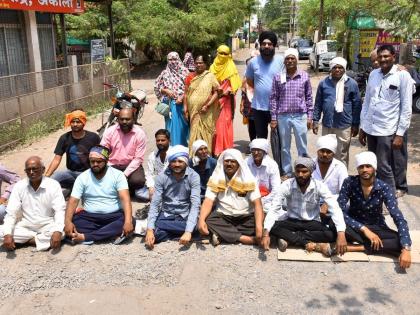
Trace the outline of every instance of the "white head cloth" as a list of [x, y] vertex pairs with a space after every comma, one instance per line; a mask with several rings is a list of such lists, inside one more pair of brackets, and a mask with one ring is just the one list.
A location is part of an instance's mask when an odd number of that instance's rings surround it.
[[[218, 159], [217, 164], [213, 173], [208, 182], [208, 187], [214, 192], [220, 192], [224, 191], [230, 187], [235, 191], [239, 193], [245, 193], [254, 190], [257, 184], [257, 182], [255, 178], [252, 174], [247, 164], [243, 158], [241, 152], [236, 149], [227, 149], [221, 153]], [[234, 175], [228, 182], [224, 171], [224, 167], [223, 162], [229, 159], [238, 161], [239, 166], [239, 170]]]
[[335, 154], [337, 150], [337, 139], [335, 134], [327, 134], [329, 135], [322, 136], [318, 138], [316, 145], [317, 151], [321, 149], [327, 149], [331, 151]]
[[192, 158], [193, 166], [195, 166], [199, 164], [200, 160], [200, 158], [196, 156], [197, 151], [203, 146], [204, 146], [208, 148], [208, 144], [203, 140], [199, 139], [199, 140], [194, 141], [192, 145]]
[[177, 159], [182, 161], [188, 164], [189, 152], [188, 148], [181, 145], [177, 145], [170, 147], [167, 152], [167, 156], [168, 160], [169, 163]]
[[[299, 54], [297, 49], [293, 48], [288, 48], [284, 53], [284, 58], [285, 58], [290, 55], [295, 56], [298, 61], [299, 59]], [[280, 74], [280, 82], [281, 84], [285, 83], [287, 79], [286, 78], [287, 74], [286, 71], [286, 67], [283, 67], [283, 69], [281, 73]]]
[[377, 158], [375, 154], [373, 152], [369, 151], [365, 151], [355, 155], [356, 163], [356, 167], [358, 167], [362, 165], [371, 165], [376, 171], [377, 167]]
[[[336, 94], [335, 107], [335, 111], [339, 113], [343, 111], [344, 102], [345, 90], [345, 83], [347, 80], [347, 76], [345, 72], [343, 75], [337, 83], [336, 86]], [[340, 57], [334, 57], [330, 62], [330, 70], [332, 70], [336, 65], [340, 65], [346, 70], [347, 65], [347, 61], [344, 58]]]
[[288, 48], [284, 53], [284, 58], [288, 57], [287, 56], [291, 55], [295, 56], [298, 61], [299, 59], [299, 53], [297, 49], [293, 48]]
[[267, 139], [261, 138], [255, 138], [249, 145], [250, 149], [258, 149], [263, 150], [267, 155], [269, 151], [269, 144]]

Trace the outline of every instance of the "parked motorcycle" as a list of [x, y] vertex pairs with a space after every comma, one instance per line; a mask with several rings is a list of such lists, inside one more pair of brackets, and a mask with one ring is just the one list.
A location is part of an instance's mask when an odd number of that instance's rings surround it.
[[[115, 96], [111, 98], [113, 105], [111, 109], [107, 111], [102, 114], [102, 126], [97, 130], [98, 134], [101, 139], [106, 129], [115, 124], [117, 120], [119, 111], [124, 108], [131, 108], [133, 112], [134, 118], [134, 123], [140, 125], [139, 120], [143, 115], [145, 105], [148, 104], [146, 97], [146, 92], [140, 89], [134, 90], [130, 92], [124, 92], [122, 88], [117, 84], [103, 83], [104, 86], [117, 90]], [[104, 116], [105, 118], [108, 114], [108, 119], [104, 122]]]
[[349, 70], [346, 72], [348, 76], [354, 79], [357, 83], [360, 93], [361, 97], [364, 98], [366, 92], [367, 82], [371, 71], [371, 67], [368, 67], [364, 64], [359, 62], [355, 62], [360, 70], [361, 71], [355, 71]]

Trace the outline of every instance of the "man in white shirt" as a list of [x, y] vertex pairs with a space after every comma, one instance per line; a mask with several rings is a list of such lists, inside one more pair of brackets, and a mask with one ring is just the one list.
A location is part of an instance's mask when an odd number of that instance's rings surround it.
[[[342, 162], [334, 158], [338, 146], [338, 142], [335, 134], [329, 134], [318, 138], [316, 145], [317, 149], [317, 156], [314, 160], [316, 166], [312, 176], [313, 178], [322, 182], [326, 185], [335, 198], [337, 199], [342, 185], [344, 181], [348, 176], [346, 165]], [[328, 211], [328, 206], [325, 202], [321, 202], [321, 215], [326, 215]]]
[[[407, 133], [410, 123], [412, 111], [412, 96], [413, 88], [412, 79], [409, 73], [404, 70], [399, 70], [395, 64], [395, 48], [391, 45], [382, 45], [377, 50], [377, 59], [381, 68], [373, 70], [369, 77], [364, 103], [362, 107], [361, 118], [361, 129], [359, 135], [359, 140], [362, 145], [368, 145], [368, 150], [374, 152], [378, 159], [377, 177], [387, 183], [395, 191], [396, 187], [395, 180], [392, 168], [392, 163], [403, 166], [398, 168], [406, 172], [406, 167], [407, 161], [404, 157], [404, 153], [407, 149]], [[396, 155], [392, 151], [400, 150], [402, 154]], [[400, 161], [395, 161], [395, 156], [401, 156]]]
[[258, 187], [260, 192], [264, 211], [266, 213], [273, 207], [280, 207], [279, 200], [277, 197], [279, 188], [281, 183], [278, 164], [268, 155], [269, 149], [269, 144], [267, 140], [268, 139], [258, 138], [250, 142], [251, 156], [247, 157], [246, 162], [251, 172], [257, 180]]
[[56, 180], [43, 176], [45, 168], [40, 158], [36, 156], [32, 156], [25, 163], [25, 171], [28, 177], [19, 181], [15, 184], [8, 203], [7, 209], [7, 213], [4, 220], [4, 225], [0, 226], [0, 242], [7, 250], [15, 250], [15, 243], [21, 244], [28, 243], [32, 245], [36, 245], [37, 251], [46, 250], [50, 248], [56, 249], [60, 247], [63, 236], [64, 223], [65, 203], [60, 184]]
[[278, 237], [278, 250], [285, 251], [288, 245], [302, 246], [308, 251], [316, 251], [321, 253], [326, 256], [331, 256], [334, 251], [329, 244], [335, 241], [335, 232], [323, 225], [320, 221], [320, 214], [319, 205], [321, 197], [327, 205], [337, 231], [336, 242], [336, 250], [340, 255], [345, 253], [347, 246], [345, 231], [346, 227], [343, 215], [335, 197], [330, 192], [325, 184], [310, 177], [316, 165], [311, 158], [305, 157], [299, 157], [295, 162], [295, 177], [287, 180], [280, 185], [279, 198], [287, 200], [287, 219], [284, 219], [285, 214], [282, 208], [273, 209], [267, 215], [264, 222], [264, 228], [262, 244], [265, 249], [268, 250], [271, 236]]
[[217, 246], [222, 240], [228, 243], [234, 243], [238, 242], [249, 245], [260, 244], [262, 235], [263, 215], [264, 217], [260, 195], [255, 177], [251, 173], [240, 152], [235, 149], [227, 149], [220, 155], [215, 169], [207, 184], [208, 187], [206, 192], [205, 199], [202, 205], [197, 226], [202, 235], [207, 235], [211, 234], [212, 245]]
[[159, 129], [155, 134], [156, 147], [157, 147], [154, 151], [149, 154], [145, 171], [146, 183], [149, 193], [149, 199], [151, 200], [153, 196], [155, 189], [155, 179], [158, 174], [168, 166], [167, 152], [170, 147], [170, 134], [168, 130], [164, 129]]

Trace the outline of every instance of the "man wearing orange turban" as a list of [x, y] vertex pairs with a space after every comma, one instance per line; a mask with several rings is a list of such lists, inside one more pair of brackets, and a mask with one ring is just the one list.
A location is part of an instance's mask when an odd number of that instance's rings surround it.
[[[100, 138], [96, 133], [88, 131], [84, 129], [87, 119], [86, 114], [83, 110], [77, 109], [65, 115], [64, 128], [71, 127], [71, 131], [67, 132], [60, 137], [54, 151], [55, 156], [49, 166], [45, 175], [58, 181], [63, 189], [63, 193], [68, 196], [73, 186], [75, 180], [80, 173], [90, 168], [88, 156], [91, 148], [100, 143]], [[65, 152], [66, 154], [66, 170], [64, 170], [54, 173], [60, 165], [62, 157]]]

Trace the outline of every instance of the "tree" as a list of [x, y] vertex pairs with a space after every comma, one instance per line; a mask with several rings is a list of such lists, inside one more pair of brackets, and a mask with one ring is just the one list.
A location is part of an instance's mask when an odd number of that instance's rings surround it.
[[[131, 42], [135, 42], [138, 48], [142, 49], [149, 55], [161, 56], [172, 50], [182, 51], [189, 45], [200, 51], [208, 51], [215, 48], [215, 46], [226, 41], [227, 37], [243, 24], [245, 18], [247, 18], [255, 0], [208, 0], [204, 1], [198, 0], [114, 0], [112, 6], [115, 29], [115, 37], [118, 42], [127, 39]], [[67, 20], [71, 35], [77, 38], [85, 38], [100, 37], [105, 38], [109, 36], [106, 8], [100, 3], [88, 3], [86, 12], [79, 16], [69, 16]]]
[[283, 34], [289, 32], [290, 20], [292, 13], [292, 0], [268, 0], [265, 5], [262, 12], [262, 16], [265, 24], [269, 29], [279, 34]]

